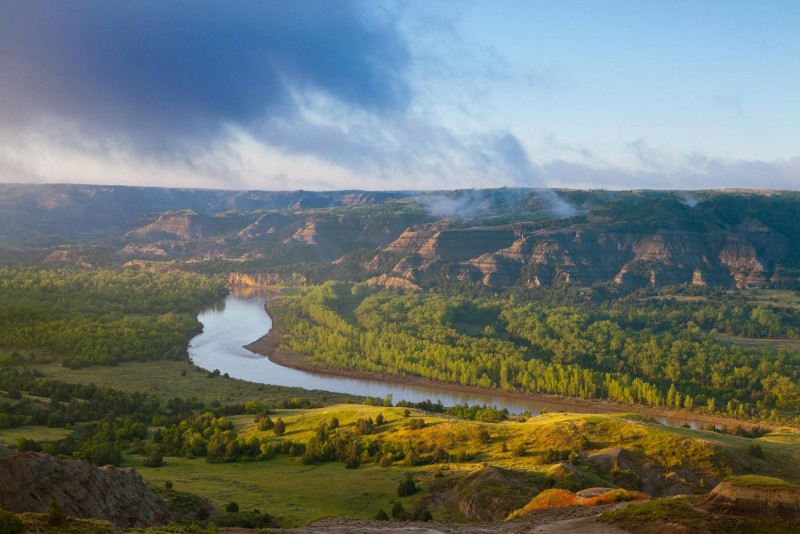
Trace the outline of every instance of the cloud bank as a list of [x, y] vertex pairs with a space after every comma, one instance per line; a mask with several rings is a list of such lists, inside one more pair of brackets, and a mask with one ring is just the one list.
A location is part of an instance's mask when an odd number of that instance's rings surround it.
[[[481, 99], [497, 85], [512, 85], [517, 68], [493, 51], [461, 38], [452, 20], [461, 3], [436, 5], [427, 12], [414, 2], [393, 3], [352, 0], [256, 0], [137, 0], [133, 1], [75, 0], [68, 2], [29, 0], [0, 2], [0, 181], [111, 183], [247, 189], [455, 189], [495, 187], [656, 188], [741, 187], [800, 188], [800, 163], [797, 159], [769, 162], [727, 160], [699, 154], [669, 156], [639, 138], [619, 147], [631, 157], [631, 166], [602, 161], [589, 148], [548, 139], [536, 146], [534, 131], [547, 125], [527, 125], [523, 108], [518, 123], [492, 122], [492, 107]], [[466, 109], [468, 128], [446, 114], [454, 109]], [[531, 80], [525, 88], [553, 83], [553, 79]], [[570, 214], [570, 206], [561, 206], [559, 213]], [[406, 15], [417, 9], [416, 23]]]
[[409, 60], [408, 48], [395, 27], [378, 13], [366, 10], [364, 5], [350, 0], [328, 2], [323, 0], [283, 1], [138, 0], [134, 1], [76, 0], [68, 2], [28, 1], [0, 3], [0, 127], [6, 131], [64, 125], [93, 140], [107, 139], [141, 153], [167, 154], [213, 143], [231, 127], [253, 130], [262, 120], [292, 120], [300, 114], [298, 95], [315, 92], [343, 105], [374, 112], [406, 110], [412, 96], [405, 76]]

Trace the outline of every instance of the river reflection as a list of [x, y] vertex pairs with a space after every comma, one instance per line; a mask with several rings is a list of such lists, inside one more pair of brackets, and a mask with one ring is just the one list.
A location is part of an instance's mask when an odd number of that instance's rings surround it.
[[[425, 400], [440, 401], [445, 405], [464, 404], [494, 405], [514, 413], [529, 411], [533, 414], [540, 414], [543, 409], [597, 413], [603, 412], [588, 406], [579, 408], [549, 400], [516, 399], [493, 395], [452, 391], [431, 386], [412, 386], [376, 380], [345, 378], [307, 372], [281, 366], [244, 348], [248, 344], [256, 340], [268, 332], [272, 325], [271, 319], [264, 309], [269, 293], [262, 290], [246, 288], [233, 290], [229, 296], [200, 313], [197, 318], [203, 325], [204, 331], [190, 341], [189, 356], [197, 366], [210, 371], [216, 369], [232, 377], [258, 383], [320, 390], [381, 398], [391, 394], [395, 402], [402, 400], [416, 402]], [[690, 421], [661, 418], [662, 423], [678, 426]]]

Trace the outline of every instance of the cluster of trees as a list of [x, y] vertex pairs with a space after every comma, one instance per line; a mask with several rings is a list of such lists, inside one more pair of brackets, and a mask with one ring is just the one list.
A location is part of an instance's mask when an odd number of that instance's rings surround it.
[[439, 399], [435, 403], [430, 400], [425, 400], [420, 402], [400, 401], [395, 405], [400, 407], [415, 408], [428, 412], [435, 413], [442, 413], [460, 418], [460, 419], [471, 420], [486, 422], [499, 422], [508, 419], [510, 412], [506, 409], [499, 410], [496, 406], [478, 405], [470, 405], [466, 403], [462, 405], [457, 405], [446, 407]]
[[[130, 417], [139, 422], [150, 423], [155, 414], [165, 413], [160, 407], [160, 401], [157, 396], [142, 392], [126, 393], [111, 389], [98, 387], [93, 384], [83, 385], [43, 379], [41, 373], [33, 370], [14, 368], [5, 368], [0, 371], [0, 388], [12, 400], [0, 402], [0, 429], [34, 425], [45, 425], [51, 427], [66, 427], [73, 424], [109, 418]], [[178, 415], [184, 415], [188, 411], [182, 410]]]
[[111, 364], [128, 360], [176, 359], [185, 358], [187, 341], [201, 327], [194, 316], [200, 308], [222, 297], [226, 290], [221, 279], [185, 272], [172, 272], [156, 274], [127, 270], [99, 270], [95, 271], [26, 268], [22, 269], [0, 269], [0, 362], [20, 363], [34, 358], [61, 359], [66, 366], [77, 367], [95, 364]]
[[[43, 379], [39, 371], [9, 367], [0, 370], [0, 394], [4, 393], [8, 400], [0, 401], [0, 429], [37, 425], [71, 429], [71, 433], [64, 439], [46, 443], [25, 439], [18, 444], [20, 450], [44, 451], [57, 456], [84, 460], [97, 465], [118, 465], [122, 460], [122, 451], [128, 449], [147, 456], [145, 463], [153, 468], [162, 465], [164, 456], [204, 457], [212, 462], [267, 459], [279, 455], [299, 456], [305, 452], [304, 444], [282, 439], [238, 437], [225, 415], [255, 414], [256, 423], [267, 427], [275, 437], [281, 437], [287, 428], [281, 418], [269, 419], [270, 407], [259, 401], [225, 405], [215, 401], [207, 405], [194, 397], [183, 399], [178, 397], [163, 401], [156, 395], [140, 392], [128, 393], [92, 385], [71, 384]], [[305, 399], [296, 398], [282, 402], [283, 406], [306, 407], [314, 405]], [[148, 427], [158, 427], [148, 442]]]
[[[204, 457], [209, 463], [266, 460], [279, 455], [299, 456], [305, 452], [305, 445], [282, 439], [275, 440], [267, 436], [240, 437], [234, 430], [231, 422], [210, 412], [204, 412], [183, 420], [180, 423], [156, 430], [153, 439], [153, 447], [165, 456]], [[266, 414], [259, 414], [255, 421], [260, 424], [269, 420], [272, 424], [267, 425], [275, 436], [281, 436], [285, 430], [285, 425], [280, 418], [273, 423]]]
[[302, 294], [282, 297], [271, 304], [286, 335], [282, 341], [286, 347], [311, 355], [318, 366], [417, 376], [448, 382], [517, 391], [568, 395], [583, 398], [605, 398], [624, 403], [663, 407], [697, 409], [744, 417], [778, 417], [777, 408], [791, 418], [800, 410], [800, 356], [797, 351], [764, 349], [717, 343], [717, 332], [796, 336], [799, 328], [797, 314], [734, 302], [687, 302], [668, 299], [619, 299], [602, 302], [572, 302], [569, 306], [504, 298], [451, 296], [443, 294], [403, 294], [329, 281]]

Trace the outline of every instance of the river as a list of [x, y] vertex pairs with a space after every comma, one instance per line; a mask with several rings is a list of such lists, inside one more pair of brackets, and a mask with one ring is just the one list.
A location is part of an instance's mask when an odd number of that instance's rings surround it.
[[[528, 411], [535, 415], [545, 409], [550, 410], [576, 411], [576, 406], [560, 403], [556, 400], [520, 399], [496, 395], [454, 391], [430, 386], [407, 385], [370, 379], [356, 379], [313, 373], [285, 367], [274, 363], [267, 358], [247, 350], [244, 346], [263, 336], [272, 326], [271, 319], [265, 310], [266, 297], [255, 292], [248, 293], [232, 293], [223, 300], [200, 313], [197, 318], [203, 325], [203, 332], [192, 339], [189, 345], [189, 355], [194, 364], [201, 368], [211, 371], [216, 369], [232, 377], [258, 383], [314, 389], [365, 396], [382, 399], [391, 394], [394, 402], [403, 400], [412, 402], [440, 400], [444, 405], [465, 404], [486, 404], [508, 409], [512, 413], [522, 413]], [[693, 421], [659, 418], [664, 423], [676, 426], [686, 423], [697, 426]], [[603, 411], [586, 405], [578, 410], [585, 413], [599, 413]]]

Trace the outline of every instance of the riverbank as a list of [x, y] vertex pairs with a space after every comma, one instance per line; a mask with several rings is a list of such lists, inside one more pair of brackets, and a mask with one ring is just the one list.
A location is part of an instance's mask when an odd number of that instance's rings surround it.
[[312, 365], [310, 356], [299, 352], [280, 347], [280, 340], [285, 330], [279, 319], [270, 308], [268, 298], [266, 310], [272, 319], [272, 327], [268, 333], [244, 348], [266, 357], [275, 364], [310, 373], [344, 378], [374, 380], [401, 385], [434, 388], [452, 392], [494, 396], [508, 399], [555, 404], [561, 409], [568, 409], [576, 412], [609, 413], [638, 413], [658, 419], [689, 422], [697, 424], [734, 427], [738, 425], [749, 429], [757, 426], [774, 429], [785, 426], [767, 422], [754, 422], [720, 416], [673, 410], [666, 410], [637, 405], [633, 406], [620, 404], [612, 401], [597, 399], [588, 400], [564, 396], [510, 391], [437, 381], [417, 376], [406, 376], [345, 369], [332, 369]]

